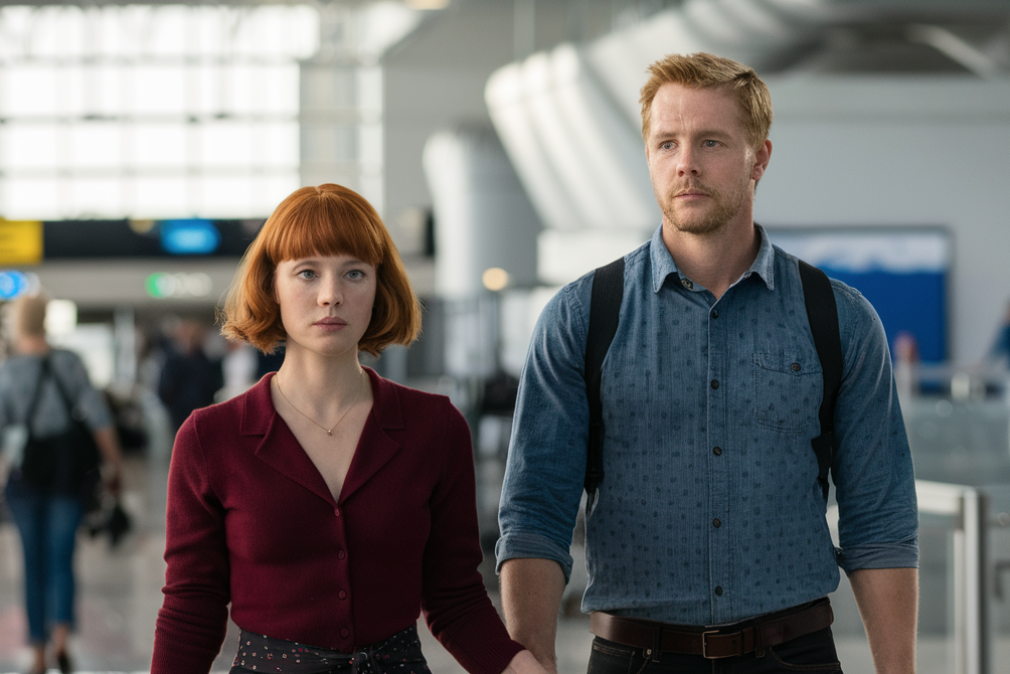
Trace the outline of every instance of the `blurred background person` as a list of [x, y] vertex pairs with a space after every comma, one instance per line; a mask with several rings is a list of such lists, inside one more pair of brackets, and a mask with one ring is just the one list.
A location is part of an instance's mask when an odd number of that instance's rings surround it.
[[[9, 436], [11, 428], [23, 424], [19, 445], [20, 456], [14, 457], [5, 492], [7, 504], [19, 531], [23, 550], [25, 603], [33, 658], [30, 673], [41, 674], [47, 670], [46, 644], [52, 642], [54, 660], [62, 673], [72, 671], [67, 639], [75, 624], [74, 606], [75, 584], [73, 567], [76, 533], [84, 513], [87, 481], [82, 477], [85, 446], [72, 440], [72, 428], [81, 419], [92, 435], [103, 460], [105, 487], [112, 495], [119, 495], [122, 470], [121, 454], [112, 418], [101, 394], [92, 387], [81, 359], [71, 351], [50, 348], [45, 333], [46, 300], [41, 294], [19, 298], [13, 308], [15, 355], [0, 367], [0, 426]], [[42, 445], [54, 449], [43, 454]]]
[[908, 397], [918, 395], [920, 390], [919, 377], [920, 354], [917, 340], [910, 331], [899, 331], [893, 342], [894, 364], [894, 375], [899, 396], [906, 401]]
[[1010, 364], [1010, 302], [1008, 302], [1003, 320], [998, 330], [994, 341], [988, 352], [987, 356], [990, 361], [1005, 368]]
[[223, 387], [216, 392], [215, 397], [216, 402], [222, 402], [243, 393], [258, 380], [258, 351], [249, 345], [240, 342], [228, 341], [226, 345], [226, 352], [221, 362], [223, 381]]
[[158, 386], [158, 394], [170, 413], [173, 429], [178, 429], [193, 410], [207, 406], [215, 402], [215, 393], [224, 386], [221, 362], [210, 358], [204, 349], [207, 331], [204, 325], [193, 319], [183, 319], [176, 328], [160, 375]]

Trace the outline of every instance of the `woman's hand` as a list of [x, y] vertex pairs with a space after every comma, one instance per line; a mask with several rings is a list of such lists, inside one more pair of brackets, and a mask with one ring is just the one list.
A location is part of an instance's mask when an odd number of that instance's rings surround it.
[[122, 483], [122, 472], [119, 465], [115, 465], [107, 471], [103, 471], [103, 483], [104, 488], [109, 494], [118, 499], [121, 495]]
[[110, 426], [93, 431], [93, 436], [102, 456], [103, 462], [102, 470], [104, 486], [108, 493], [118, 498], [122, 488], [122, 456], [118, 440], [114, 427]]
[[515, 655], [507, 667], [502, 674], [551, 674], [533, 655], [529, 650], [523, 650]]

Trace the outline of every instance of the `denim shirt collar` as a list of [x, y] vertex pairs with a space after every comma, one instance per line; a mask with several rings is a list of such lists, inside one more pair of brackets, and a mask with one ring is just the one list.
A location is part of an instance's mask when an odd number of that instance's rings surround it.
[[[665, 245], [662, 236], [663, 228], [661, 224], [654, 233], [650, 244], [651, 252], [653, 279], [653, 291], [658, 294], [670, 274], [677, 274], [682, 281], [687, 280], [680, 272], [671, 254]], [[770, 240], [765, 230], [755, 222], [756, 228], [761, 239], [758, 254], [750, 267], [743, 275], [743, 279], [755, 274], [762, 279], [769, 290], [774, 290], [774, 266], [775, 254]]]

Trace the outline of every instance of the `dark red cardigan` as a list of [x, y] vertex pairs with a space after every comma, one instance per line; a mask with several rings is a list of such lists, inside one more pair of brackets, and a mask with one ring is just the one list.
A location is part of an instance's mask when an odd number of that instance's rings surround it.
[[473, 457], [468, 426], [447, 398], [413, 390], [383, 379], [368, 369], [375, 399], [337, 503], [320, 474], [272, 405], [268, 375], [246, 393], [227, 402], [194, 412], [180, 429], [175, 442], [168, 483], [165, 599], [157, 620], [152, 674], [208, 673], [225, 635], [229, 601], [233, 622], [250, 632], [346, 652], [384, 639], [415, 623], [422, 609], [432, 632], [470, 673], [499, 674], [522, 647], [510, 639], [488, 597], [477, 567], [481, 560], [475, 504]]

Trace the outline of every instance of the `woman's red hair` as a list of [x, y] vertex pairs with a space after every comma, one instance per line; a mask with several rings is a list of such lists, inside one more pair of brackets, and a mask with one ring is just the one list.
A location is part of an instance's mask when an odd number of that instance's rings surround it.
[[274, 298], [274, 273], [279, 262], [319, 255], [349, 255], [374, 266], [377, 271], [376, 299], [372, 319], [358, 346], [359, 350], [377, 356], [389, 344], [409, 345], [416, 339], [421, 327], [420, 308], [396, 248], [378, 213], [365, 199], [351, 189], [335, 184], [324, 184], [317, 187], [305, 187], [295, 191], [282, 202], [268, 219], [244, 255], [226, 300], [222, 318], [222, 334], [229, 338], [248, 342], [265, 353], [271, 353], [286, 336], [280, 317], [279, 306]]

